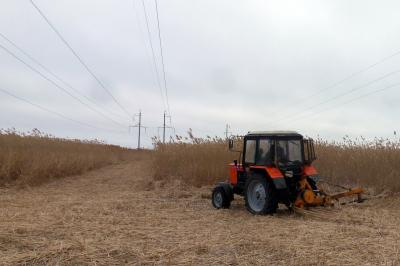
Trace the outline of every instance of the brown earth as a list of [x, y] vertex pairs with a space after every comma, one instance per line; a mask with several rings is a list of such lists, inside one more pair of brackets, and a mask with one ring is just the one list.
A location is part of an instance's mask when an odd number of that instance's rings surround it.
[[400, 198], [395, 196], [372, 199], [361, 204], [341, 206], [327, 210], [310, 211], [303, 215], [291, 214], [283, 208], [275, 216], [253, 216], [245, 210], [243, 200], [236, 198], [230, 210], [216, 210], [211, 207], [209, 196], [211, 188], [193, 188], [182, 185], [178, 182], [168, 183], [152, 180], [152, 160], [147, 160], [110, 166], [81, 175], [60, 179], [38, 187], [19, 189], [0, 189], [0, 263], [5, 265], [26, 264], [65, 264], [118, 265], [122, 264], [145, 265], [252, 265], [256, 264], [279, 265], [318, 265], [322, 264], [337, 265], [400, 265]]

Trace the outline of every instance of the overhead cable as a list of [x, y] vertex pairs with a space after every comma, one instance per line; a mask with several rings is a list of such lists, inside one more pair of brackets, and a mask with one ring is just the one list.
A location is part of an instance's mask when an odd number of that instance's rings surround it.
[[368, 82], [364, 84], [351, 89], [328, 99], [324, 101], [320, 102], [305, 109], [296, 112], [296, 114], [288, 116], [278, 119], [274, 121], [272, 121], [276, 123], [281, 122], [289, 119], [292, 120], [296, 118], [296, 117], [305, 112], [310, 110], [315, 109], [315, 108], [333, 101], [339, 98], [370, 86], [371, 85], [377, 82], [385, 79], [396, 74], [400, 73], [400, 69], [386, 74], [379, 77]]
[[[65, 81], [59, 76], [52, 71], [47, 67], [45, 66], [40, 62], [24, 50], [2, 33], [0, 33], [0, 36], [4, 39], [20, 52], [28, 58], [33, 62], [39, 66], [48, 73], [60, 82], [76, 93], [83, 97], [88, 101], [95, 105], [99, 108], [103, 108], [102, 107], [94, 101], [89, 97], [82, 93], [67, 82]], [[105, 110], [116, 116], [118, 116], [121, 118], [125, 119], [125, 117], [123, 117], [116, 113], [112, 112], [108, 110]]]
[[44, 79], [51, 83], [51, 84], [65, 93], [69, 96], [73, 98], [81, 104], [83, 105], [92, 111], [113, 122], [121, 126], [125, 127], [126, 126], [122, 124], [105, 115], [87, 104], [66, 89], [55, 82], [51, 79], [46, 76], [38, 70], [19, 57], [4, 46], [0, 44], [0, 48], [7, 52], [10, 55], [16, 59], [27, 67], [31, 70], [36, 73]]
[[103, 83], [94, 73], [78, 54], [66, 40], [57, 29], [45, 15], [42, 11], [33, 1], [34, 0], [30, 0], [31, 3], [41, 16], [57, 35], [60, 39], [67, 47], [78, 60], [81, 64], [86, 70], [96, 81], [100, 86], [112, 99], [119, 107], [124, 113], [128, 115], [129, 118], [131, 118], [131, 115], [127, 110], [113, 95], [110, 91]]
[[167, 85], [165, 68], [163, 52], [162, 39], [161, 35], [160, 22], [159, 18], [158, 5], [157, 0], [153, 0], [155, 1], [156, 13], [157, 20], [158, 34], [160, 50], [161, 59], [163, 75], [165, 92], [166, 96], [167, 106], [168, 110], [168, 114], [171, 115], [170, 112], [169, 100], [168, 95], [168, 89]]
[[157, 65], [156, 58], [153, 45], [150, 29], [149, 25], [149, 21], [145, 3], [144, 0], [142, 0], [143, 11], [144, 11], [146, 25], [148, 37], [152, 55], [154, 68], [156, 72], [158, 87], [159, 85], [160, 92], [163, 98], [164, 111], [166, 109], [167, 109], [168, 106], [164, 102], [164, 93], [163, 93], [159, 75], [159, 73]]
[[62, 118], [87, 127], [99, 130], [107, 131], [115, 133], [127, 134], [125, 133], [127, 132], [114, 130], [98, 127], [93, 125], [77, 120], [71, 118], [63, 114], [53, 110], [47, 108], [43, 106], [33, 102], [21, 97], [14, 94], [0, 87], [0, 91], [14, 98], [29, 104], [54, 115], [58, 116]]

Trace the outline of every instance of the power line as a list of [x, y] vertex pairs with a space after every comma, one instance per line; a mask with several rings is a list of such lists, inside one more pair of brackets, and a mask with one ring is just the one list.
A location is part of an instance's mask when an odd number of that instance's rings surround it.
[[26, 99], [16, 95], [0, 87], [0, 91], [10, 96], [23, 102], [27, 103], [40, 109], [62, 118], [84, 126], [89, 127], [94, 129], [108, 131], [116, 133], [126, 134], [126, 132], [114, 130], [103, 128], [98, 127], [81, 121], [73, 119], [60, 113], [30, 101]]
[[304, 99], [308, 99], [311, 97], [313, 97], [329, 89], [331, 89], [338, 86], [343, 83], [365, 72], [382, 63], [398, 55], [400, 55], [400, 51], [398, 51], [388, 56], [383, 58], [372, 64], [355, 72], [333, 84], [318, 91]]
[[396, 87], [400, 86], [400, 83], [394, 83], [396, 84], [389, 85], [383, 88], [366, 93], [354, 98], [347, 101], [341, 103], [332, 107], [328, 108], [322, 110], [317, 113], [314, 113], [310, 115], [306, 115], [302, 116], [299, 118], [297, 118], [295, 122], [296, 122], [305, 118], [313, 117], [314, 116], [318, 116], [322, 113], [335, 109], [341, 106], [346, 105], [353, 102], [369, 96], [386, 90]]
[[292, 120], [300, 114], [313, 109], [317, 107], [333, 101], [339, 98], [352, 93], [356, 91], [367, 87], [377, 82], [387, 78], [390, 76], [400, 73], [400, 70], [396, 71], [394, 71], [379, 77], [360, 86], [358, 86], [354, 88], [343, 93], [337, 95], [317, 104], [311, 106], [298, 112], [295, 114], [290, 116], [286, 116], [280, 119], [275, 120], [273, 123], [280, 122], [284, 121], [288, 119]]
[[165, 91], [167, 104], [168, 112], [169, 115], [171, 115], [170, 113], [170, 109], [168, 95], [168, 90], [166, 78], [165, 67], [164, 61], [163, 50], [161, 34], [160, 23], [159, 18], [158, 5], [157, 0], [153, 0], [155, 1], [156, 13], [157, 20], [158, 34], [159, 41], [160, 51], [162, 66], [163, 75]]
[[50, 21], [44, 14], [41, 10], [33, 1], [34, 0], [30, 0], [30, 1], [33, 6], [52, 29], [73, 54], [87, 71], [97, 82], [106, 92], [120, 108], [122, 111], [128, 115], [128, 117], [131, 117], [130, 113], [123, 106], [113, 95], [101, 81], [88, 66], [83, 60], [71, 46], [61, 34]]
[[38, 70], [32, 66], [16, 55], [8, 49], [2, 45], [0, 43], [0, 48], [7, 52], [10, 55], [16, 59], [27, 67], [31, 70], [36, 73], [56, 87], [86, 107], [92, 111], [115, 123], [124, 127], [126, 127], [127, 126], [123, 125], [116, 121], [106, 116], [102, 113], [95, 109], [90, 106], [74, 95], [63, 87], [58, 84], [46, 76]]
[[400, 55], [400, 50], [392, 54], [380, 59], [372, 64], [369, 65], [355, 72], [354, 72], [340, 80], [330, 85], [319, 90], [313, 94], [307, 96], [298, 100], [289, 103], [289, 105], [302, 103], [306, 102], [310, 100], [314, 97], [318, 95], [327, 90], [332, 89], [346, 82], [363, 73], [364, 73], [378, 65], [379, 65], [391, 59], [396, 56]]
[[147, 12], [146, 7], [144, 0], [142, 0], [142, 4], [144, 12], [146, 24], [147, 31], [148, 35], [149, 43], [150, 44], [153, 61], [154, 68], [156, 72], [157, 80], [158, 85], [163, 99], [164, 111], [166, 108], [166, 106], [164, 100], [164, 96], [159, 76], [158, 68], [157, 66], [156, 59], [153, 46], [150, 30]]
[[[8, 38], [4, 34], [0, 33], [0, 36], [4, 39], [33, 62], [39, 66], [48, 73], [60, 82], [62, 83], [76, 93], [83, 97], [90, 102], [95, 105], [99, 108], [102, 108], [97, 103], [90, 98], [85, 95], [68, 83], [61, 78], [45, 66], [32, 56], [25, 51], [15, 43]], [[115, 123], [123, 126], [126, 127], [126, 126], [119, 123], [119, 122], [115, 121], [111, 118], [107, 117], [104, 113], [101, 115], [106, 116], [106, 118], [114, 122]], [[115, 113], [108, 111], [114, 115], [121, 117], [123, 117]]]
[[151, 57], [150, 59], [150, 56], [147, 48], [148, 48], [144, 39], [145, 38], [145, 34], [142, 28], [139, 17], [138, 9], [137, 9], [135, 4], [135, 0], [132, 0], [133, 8], [135, 11], [136, 16], [136, 20], [139, 29], [143, 38], [140, 39], [142, 40], [144, 46], [146, 55], [149, 61], [149, 65], [156, 82], [154, 85], [157, 87], [157, 84], [160, 91], [161, 100], [163, 105], [164, 110], [166, 110], [166, 106], [163, 93], [159, 79], [158, 74], [157, 68], [155, 64], [154, 65]]

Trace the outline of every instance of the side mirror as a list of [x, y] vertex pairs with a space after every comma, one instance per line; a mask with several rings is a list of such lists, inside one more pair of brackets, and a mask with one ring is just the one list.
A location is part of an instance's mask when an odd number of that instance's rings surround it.
[[232, 150], [234, 145], [234, 143], [233, 139], [229, 139], [228, 142], [229, 151], [230, 150]]

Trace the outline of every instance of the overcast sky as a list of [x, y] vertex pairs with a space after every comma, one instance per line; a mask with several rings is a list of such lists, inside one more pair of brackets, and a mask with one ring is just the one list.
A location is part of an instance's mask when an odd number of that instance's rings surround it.
[[[233, 133], [243, 134], [249, 130], [293, 129], [310, 136], [337, 139], [343, 136], [390, 137], [399, 129], [398, 119], [400, 112], [400, 86], [391, 86], [400, 83], [400, 54], [389, 58], [383, 62], [335, 86], [338, 82], [395, 53], [400, 51], [400, 3], [396, 1], [332, 1], [284, 1], [158, 0], [159, 13], [169, 102], [173, 125], [180, 135], [192, 127], [196, 136], [223, 135], [225, 124], [229, 124]], [[0, 36], [0, 45], [6, 48], [74, 95], [75, 99], [21, 63], [0, 47], [0, 88], [72, 119], [98, 127], [94, 129], [47, 112], [0, 92], [0, 128], [14, 127], [25, 132], [34, 128], [62, 137], [105, 139], [109, 143], [135, 147], [137, 143], [137, 128], [128, 134], [128, 125], [136, 123], [129, 118], [77, 60], [28, 0], [3, 0], [0, 9], [0, 32], [81, 94], [77, 94], [28, 58]], [[158, 87], [141, 0], [63, 0], [35, 0], [36, 4], [105, 86], [132, 115], [143, 110], [143, 125], [150, 127], [143, 134], [143, 143], [149, 147], [151, 136], [156, 135], [165, 109], [165, 98], [154, 0], [144, 0], [149, 18], [149, 24], [163, 95]], [[105, 113], [117, 123], [103, 117], [91, 109]], [[89, 105], [91, 110], [75, 98]]]

